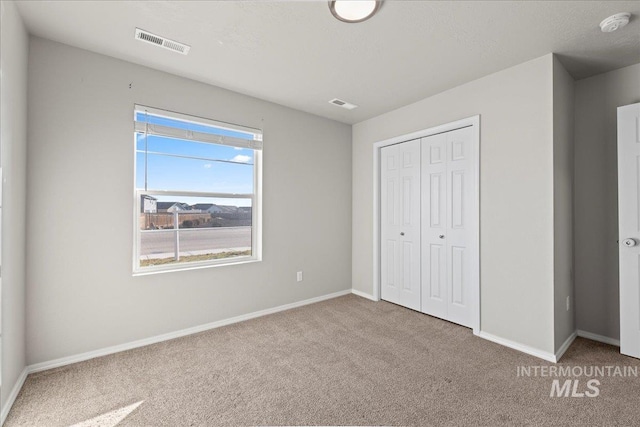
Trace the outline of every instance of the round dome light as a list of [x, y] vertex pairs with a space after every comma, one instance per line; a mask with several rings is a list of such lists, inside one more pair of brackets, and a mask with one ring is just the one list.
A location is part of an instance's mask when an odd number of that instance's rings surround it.
[[361, 22], [366, 20], [373, 16], [376, 13], [380, 6], [381, 1], [365, 0], [347, 1], [349, 0], [336, 0], [334, 1], [329, 1], [329, 7], [333, 16], [344, 22], [353, 23]]

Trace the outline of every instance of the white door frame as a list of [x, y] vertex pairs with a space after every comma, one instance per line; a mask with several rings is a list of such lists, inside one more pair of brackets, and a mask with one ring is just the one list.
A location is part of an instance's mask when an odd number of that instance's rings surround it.
[[476, 245], [475, 249], [478, 256], [473, 262], [472, 273], [472, 284], [473, 296], [475, 301], [472, 328], [475, 335], [480, 333], [480, 225], [480, 116], [477, 115], [449, 123], [407, 134], [380, 141], [373, 144], [373, 238], [374, 242], [373, 265], [373, 299], [379, 302], [381, 293], [380, 268], [380, 242], [381, 231], [380, 216], [380, 151], [383, 147], [458, 129], [473, 126], [473, 139], [476, 149], [476, 164], [475, 189], [477, 210], [473, 210], [476, 228]]

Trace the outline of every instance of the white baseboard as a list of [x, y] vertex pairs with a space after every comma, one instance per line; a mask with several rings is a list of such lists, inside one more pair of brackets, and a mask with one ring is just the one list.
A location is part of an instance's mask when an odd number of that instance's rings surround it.
[[555, 354], [555, 362], [559, 361], [564, 354], [576, 338], [577, 337], [577, 333], [575, 330], [565, 341]]
[[577, 330], [577, 336], [580, 337], [592, 340], [615, 346], [620, 347], [620, 340], [612, 338], [597, 334], [596, 334], [581, 330]]
[[28, 373], [38, 372], [63, 366], [111, 354], [181, 337], [228, 325], [299, 307], [350, 294], [352, 291], [349, 289], [305, 300], [279, 306], [246, 314], [210, 323], [156, 336], [114, 346], [44, 362], [38, 363], [28, 366]]
[[3, 425], [17, 397], [25, 382], [29, 372], [28, 367], [25, 367], [18, 378], [11, 391], [4, 406], [2, 408], [0, 415], [0, 426]]
[[370, 300], [373, 301], [377, 302], [378, 300], [373, 297], [373, 295], [360, 291], [353, 289], [352, 288], [351, 292], [356, 295]]
[[552, 353], [543, 351], [529, 346], [496, 336], [483, 331], [481, 331], [476, 335], [482, 338], [493, 342], [513, 349], [542, 359], [550, 362], [557, 363], [556, 355]]

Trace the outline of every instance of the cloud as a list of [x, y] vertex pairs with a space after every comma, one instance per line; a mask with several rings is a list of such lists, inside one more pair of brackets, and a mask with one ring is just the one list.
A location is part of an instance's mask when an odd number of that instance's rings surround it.
[[251, 156], [245, 155], [237, 155], [231, 159], [231, 161], [245, 163], [249, 162], [251, 160]]
[[240, 147], [234, 147], [234, 150], [244, 150], [244, 148]]
[[212, 164], [208, 163], [204, 165], [204, 168], [211, 168], [212, 166]]

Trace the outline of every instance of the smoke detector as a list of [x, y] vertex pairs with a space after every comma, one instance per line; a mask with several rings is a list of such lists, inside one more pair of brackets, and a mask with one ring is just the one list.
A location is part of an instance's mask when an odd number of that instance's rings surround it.
[[350, 110], [357, 108], [357, 105], [352, 104], [342, 100], [335, 98], [331, 100], [330, 99], [329, 103], [337, 106], [343, 108]]
[[135, 35], [135, 39], [164, 48], [185, 55], [189, 52], [191, 46], [172, 40], [168, 39], [146, 31], [138, 28], [136, 28]]
[[623, 27], [629, 23], [630, 18], [631, 14], [626, 12], [622, 13], [618, 13], [607, 18], [600, 23], [600, 27], [603, 32], [607, 33], [615, 31], [618, 29]]

